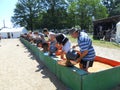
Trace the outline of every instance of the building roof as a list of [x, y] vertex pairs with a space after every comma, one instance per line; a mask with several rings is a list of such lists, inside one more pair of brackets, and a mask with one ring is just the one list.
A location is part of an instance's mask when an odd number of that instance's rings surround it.
[[118, 16], [114, 16], [106, 18], [100, 19], [93, 21], [94, 24], [96, 24], [104, 22], [116, 22], [116, 23], [120, 21], [120, 15], [116, 15]]

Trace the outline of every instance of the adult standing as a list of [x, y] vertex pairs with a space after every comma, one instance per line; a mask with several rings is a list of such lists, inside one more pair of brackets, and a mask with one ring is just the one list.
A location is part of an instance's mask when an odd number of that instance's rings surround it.
[[[0, 33], [0, 43], [2, 38], [2, 37]], [[1, 44], [0, 46], [1, 48]]]
[[80, 32], [79, 30], [73, 29], [70, 31], [70, 35], [74, 38], [77, 38], [78, 44], [72, 47], [75, 48], [77, 46], [79, 46], [81, 54], [80, 58], [77, 59], [75, 63], [79, 63], [80, 68], [86, 71], [88, 71], [88, 68], [91, 67], [92, 67], [94, 61], [95, 55], [95, 51], [92, 45], [92, 41], [87, 34], [88, 33], [86, 33], [82, 31]]
[[13, 37], [13, 33], [11, 33], [12, 39]]
[[0, 41], [1, 39], [1, 33], [0, 35]]

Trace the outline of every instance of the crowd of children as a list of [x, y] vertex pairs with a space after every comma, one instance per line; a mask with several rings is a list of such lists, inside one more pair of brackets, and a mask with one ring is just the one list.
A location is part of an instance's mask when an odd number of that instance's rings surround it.
[[[85, 32], [81, 32], [75, 29], [73, 29], [70, 31], [70, 35], [74, 38], [78, 38], [78, 45], [76, 45], [76, 46], [80, 46], [82, 49], [79, 51], [77, 51], [74, 49], [76, 47], [72, 48], [71, 47], [71, 43], [69, 39], [65, 34], [61, 33], [57, 33], [57, 34], [53, 32], [49, 32], [47, 28], [44, 28], [43, 31], [43, 33], [34, 32], [30, 32], [26, 34], [20, 36], [22, 37], [30, 42], [35, 44], [37, 47], [42, 48], [44, 53], [48, 52], [48, 55], [51, 56], [60, 56], [61, 61], [60, 59], [58, 62], [58, 64], [65, 66], [72, 66], [78, 63], [80, 64], [80, 68], [87, 71], [88, 68], [92, 66], [94, 60], [95, 54], [94, 49], [93, 49], [91, 41]], [[74, 33], [76, 33], [77, 36], [76, 37]], [[46, 35], [47, 37], [47, 38], [45, 37]], [[85, 47], [83, 46], [86, 45]], [[90, 56], [90, 60], [89, 58]], [[82, 39], [84, 40], [81, 40]], [[87, 41], [84, 41], [85, 40]], [[85, 45], [82, 45], [83, 44]]]

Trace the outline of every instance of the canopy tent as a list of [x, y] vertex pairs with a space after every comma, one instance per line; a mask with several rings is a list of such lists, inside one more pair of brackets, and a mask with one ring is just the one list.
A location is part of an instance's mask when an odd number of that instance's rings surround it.
[[119, 21], [116, 25], [116, 42], [119, 43], [120, 43], [120, 23]]
[[0, 33], [3, 39], [4, 38], [19, 38], [21, 34], [27, 33], [28, 32], [26, 28], [25, 27], [22, 27], [18, 28], [3, 28], [0, 32]]

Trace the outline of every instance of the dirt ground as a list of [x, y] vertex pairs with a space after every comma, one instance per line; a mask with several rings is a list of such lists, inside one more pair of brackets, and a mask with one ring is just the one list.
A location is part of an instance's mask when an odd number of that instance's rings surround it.
[[[0, 42], [0, 90], [69, 90], [69, 88], [68, 88], [57, 79], [55, 75], [54, 75], [50, 72], [49, 71], [42, 63], [38, 63], [34, 56], [23, 46], [19, 40], [20, 39], [5, 39]], [[95, 46], [94, 46], [96, 53], [96, 55], [111, 59], [115, 60], [120, 61], [120, 50], [115, 49], [111, 49]], [[118, 85], [114, 90], [120, 90], [120, 85]]]
[[40, 63], [40, 64], [37, 63], [35, 58], [34, 57], [21, 43], [18, 39], [4, 39], [6, 40], [2, 40], [2, 42], [0, 44], [1, 45], [0, 50], [0, 90], [68, 90], [68, 88], [63, 84], [50, 72], [49, 71], [44, 65]]
[[118, 61], [120, 61], [120, 49], [114, 49], [106, 48], [102, 47], [94, 46], [96, 54], [96, 55], [107, 58]]

